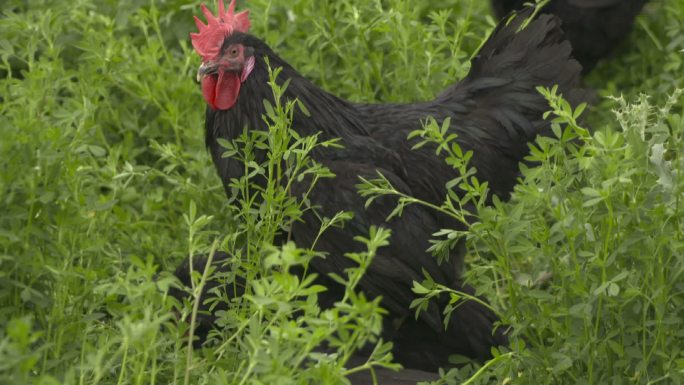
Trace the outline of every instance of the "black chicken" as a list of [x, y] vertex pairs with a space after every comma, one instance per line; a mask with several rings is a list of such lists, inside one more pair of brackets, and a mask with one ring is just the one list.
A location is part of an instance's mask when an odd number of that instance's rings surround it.
[[[421, 121], [431, 116], [441, 123], [448, 117], [461, 147], [475, 151], [471, 163], [478, 169], [478, 178], [489, 182], [492, 192], [506, 198], [518, 177], [518, 164], [528, 152], [527, 143], [550, 126], [541, 116], [549, 108], [546, 100], [536, 91], [536, 87], [558, 85], [560, 91], [575, 105], [581, 94], [577, 87], [581, 67], [570, 55], [571, 45], [563, 40], [558, 17], [544, 14], [518, 32], [530, 12], [524, 12], [497, 27], [472, 63], [471, 71], [465, 79], [448, 88], [433, 100], [414, 104], [361, 104], [349, 102], [324, 91], [303, 77], [257, 37], [247, 34], [249, 23], [246, 12], [234, 14], [234, 0], [226, 12], [219, 0], [219, 14], [216, 18], [203, 6], [207, 25], [196, 19], [200, 33], [192, 34], [193, 46], [203, 59], [198, 74], [208, 106], [206, 114], [206, 143], [228, 194], [230, 179], [241, 176], [244, 168], [238, 160], [222, 157], [224, 150], [217, 139], [234, 140], [246, 126], [252, 130], [265, 130], [263, 99], [275, 103], [268, 82], [267, 59], [271, 67], [281, 67], [278, 82], [290, 81], [285, 94], [287, 100], [299, 99], [309, 112], [295, 111], [292, 126], [301, 135], [321, 134], [322, 139], [341, 138], [344, 150], [316, 153], [316, 160], [328, 167], [337, 178], [320, 180], [309, 197], [313, 207], [321, 207], [317, 215], [310, 211], [291, 230], [293, 239], [302, 247], [309, 247], [318, 233], [321, 217], [330, 217], [340, 211], [352, 211], [355, 217], [343, 227], [330, 229], [318, 240], [316, 249], [328, 253], [327, 259], [314, 259], [312, 266], [319, 274], [341, 273], [354, 263], [343, 255], [356, 247], [355, 236], [365, 235], [372, 224], [392, 229], [392, 244], [380, 250], [359, 286], [369, 297], [382, 296], [382, 304], [400, 326], [386, 329], [386, 338], [394, 340], [396, 361], [410, 368], [430, 370], [447, 365], [448, 354], [461, 354], [482, 361], [490, 357], [490, 347], [508, 343], [505, 334], [494, 326], [497, 318], [489, 309], [473, 301], [464, 302], [453, 314], [445, 331], [442, 313], [446, 298], [436, 301], [416, 321], [408, 306], [415, 297], [411, 290], [413, 280], [423, 280], [423, 269], [437, 282], [462, 291], [473, 292], [461, 280], [462, 249], [456, 250], [448, 261], [440, 264], [427, 252], [430, 236], [441, 228], [464, 228], [447, 217], [415, 205], [407, 207], [400, 218], [385, 220], [397, 201], [392, 198], [377, 199], [367, 210], [355, 188], [360, 176], [374, 178], [379, 171], [400, 191], [439, 205], [447, 194], [445, 183], [456, 176], [454, 170], [434, 154], [434, 148], [411, 149], [408, 133], [421, 127]], [[309, 188], [304, 181], [292, 191], [298, 195]]]
[[[552, 0], [543, 8], [543, 12], [547, 12], [559, 16], [563, 23], [562, 27], [565, 32], [565, 36], [571, 43], [573, 47], [573, 55], [582, 65], [585, 73], [591, 71], [598, 61], [609, 54], [630, 32], [635, 18], [648, 0]], [[522, 8], [530, 0], [491, 0], [492, 7], [497, 17], [502, 18], [511, 11]]]

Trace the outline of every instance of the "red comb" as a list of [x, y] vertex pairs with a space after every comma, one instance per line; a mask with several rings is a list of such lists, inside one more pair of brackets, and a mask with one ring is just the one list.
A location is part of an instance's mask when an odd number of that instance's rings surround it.
[[235, 31], [246, 33], [251, 25], [248, 15], [248, 10], [234, 14], [235, 4], [235, 0], [232, 0], [226, 12], [223, 0], [217, 0], [218, 4], [218, 15], [214, 16], [208, 8], [203, 4], [201, 4], [201, 9], [207, 20], [206, 26], [197, 16], [194, 17], [199, 33], [190, 33], [192, 44], [196, 52], [205, 60], [211, 60], [217, 56], [223, 43], [224, 39]]

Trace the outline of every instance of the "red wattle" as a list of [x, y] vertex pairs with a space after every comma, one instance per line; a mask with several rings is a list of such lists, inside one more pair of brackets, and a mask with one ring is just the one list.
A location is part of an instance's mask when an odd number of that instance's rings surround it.
[[214, 75], [207, 76], [202, 79], [202, 94], [209, 105], [216, 110], [223, 110], [230, 109], [235, 103], [239, 94], [241, 83], [240, 78], [237, 73], [229, 72], [219, 72], [218, 76]]
[[214, 105], [215, 97], [215, 92], [217, 80], [217, 76], [212, 75], [206, 76], [202, 78], [201, 84], [202, 94], [206, 101], [211, 107], [215, 109], [215, 103]]

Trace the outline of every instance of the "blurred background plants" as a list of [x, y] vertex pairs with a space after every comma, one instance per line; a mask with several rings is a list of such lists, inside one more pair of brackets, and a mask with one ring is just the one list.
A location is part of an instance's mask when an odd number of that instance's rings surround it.
[[[274, 225], [245, 229], [242, 218], [255, 208], [227, 202], [203, 143], [204, 102], [193, 79], [199, 60], [191, 49], [188, 37], [199, 2], [78, 0], [71, 2], [5, 0], [0, 18], [0, 301], [0, 382], [9, 384], [238, 383], [338, 383], [346, 372], [344, 357], [319, 357], [304, 341], [312, 335], [324, 340], [347, 328], [338, 341], [346, 353], [363, 341], [375, 341], [381, 309], [361, 296], [349, 296], [346, 308], [323, 312], [315, 304], [316, 287], [289, 281], [287, 274], [258, 275], [305, 263], [312, 256], [291, 246], [272, 248]], [[540, 140], [530, 158], [540, 165], [525, 168], [525, 179], [510, 202], [479, 210], [481, 218], [468, 235], [471, 253], [469, 278], [492, 302], [517, 335], [511, 354], [472, 378], [472, 383], [587, 383], [679, 384], [684, 372], [682, 210], [682, 158], [684, 65], [684, 3], [676, 0], [654, 0], [640, 17], [630, 41], [594, 71], [585, 83], [602, 97], [585, 123], [577, 123], [560, 101], [549, 95], [561, 138]], [[329, 91], [356, 101], [398, 102], [427, 99], [468, 72], [468, 61], [494, 25], [485, 1], [463, 0], [337, 2], [305, 0], [282, 2], [256, 0], [237, 4], [251, 9], [252, 32], [264, 39], [295, 68]], [[225, 348], [187, 355], [184, 324], [176, 326], [170, 312], [175, 303], [164, 293], [173, 282], [168, 274], [186, 255], [210, 251], [214, 241], [229, 250], [233, 233], [259, 234], [259, 243], [247, 243], [263, 253], [259, 263], [245, 267], [275, 302], [252, 301], [245, 310], [224, 316], [234, 326], [246, 322], [259, 305], [265, 318], [249, 322]], [[350, 271], [349, 286], [387, 235], [380, 231], [364, 241], [368, 247], [358, 272]], [[294, 370], [302, 356], [315, 357], [322, 365]], [[275, 127], [287, 131], [287, 116], [283, 110], [271, 117]], [[306, 322], [291, 323], [288, 311], [302, 311]], [[382, 343], [373, 359], [388, 366]], [[279, 308], [297, 295], [293, 310]], [[282, 199], [272, 212], [293, 206]], [[293, 164], [316, 167], [303, 157]], [[451, 377], [463, 379], [467, 371], [453, 371]], [[334, 317], [333, 327], [315, 321]], [[276, 365], [282, 355], [292, 359]]]

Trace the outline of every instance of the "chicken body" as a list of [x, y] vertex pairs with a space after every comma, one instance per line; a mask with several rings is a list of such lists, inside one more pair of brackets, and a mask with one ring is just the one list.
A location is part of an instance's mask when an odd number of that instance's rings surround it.
[[[616, 46], [629, 34], [632, 29], [635, 17], [640, 13], [647, 0], [552, 0], [543, 8], [543, 12], [557, 15], [563, 22], [562, 27], [565, 32], [565, 36], [571, 43], [573, 47], [573, 55], [582, 65], [585, 73], [589, 72], [599, 60], [609, 55]], [[529, 0], [491, 0], [492, 7], [497, 17], [501, 18], [510, 12], [521, 8]]]
[[[219, 176], [230, 195], [229, 180], [243, 175], [244, 167], [239, 160], [221, 157], [226, 150], [219, 145], [219, 139], [233, 140], [246, 128], [265, 131], [263, 99], [275, 103], [268, 82], [268, 61], [273, 68], [281, 67], [277, 82], [290, 80], [284, 99], [297, 99], [307, 107], [308, 115], [297, 109], [291, 126], [301, 135], [321, 134], [322, 139], [340, 138], [345, 149], [315, 153], [315, 158], [336, 174], [336, 178], [319, 180], [309, 197], [312, 205], [320, 208], [317, 213], [309, 211], [292, 228], [292, 237], [301, 248], [312, 245], [321, 225], [319, 217], [331, 217], [340, 211], [351, 211], [355, 216], [342, 228], [330, 228], [316, 243], [316, 249], [327, 253], [327, 257], [312, 260], [312, 266], [319, 274], [342, 273], [354, 263], [343, 254], [360, 249], [353, 237], [366, 236], [371, 225], [392, 229], [391, 244], [379, 250], [358, 288], [370, 297], [382, 296], [382, 303], [398, 327], [388, 327], [384, 334], [395, 342], [395, 356], [405, 367], [433, 371], [448, 364], [448, 354], [461, 354], [482, 361], [490, 357], [491, 347], [508, 343], [505, 334], [494, 326], [498, 319], [490, 310], [474, 301], [466, 302], [454, 312], [445, 331], [442, 312], [449, 298], [438, 298], [416, 321], [409, 306], [415, 297], [411, 289], [413, 281], [423, 281], [425, 271], [438, 283], [473, 294], [473, 290], [462, 283], [463, 244], [456, 248], [448, 260], [440, 264], [427, 251], [431, 235], [443, 228], [466, 228], [451, 218], [417, 205], [408, 206], [400, 217], [385, 220], [397, 203], [393, 197], [380, 197], [368, 209], [355, 187], [360, 177], [373, 178], [380, 172], [401, 192], [440, 205], [447, 194], [446, 183], [457, 176], [456, 171], [435, 155], [433, 147], [411, 150], [413, 143], [407, 140], [408, 133], [422, 127], [422, 121], [431, 116], [440, 123], [449, 117], [451, 121], [450, 131], [458, 134], [458, 143], [466, 150], [474, 150], [472, 164], [477, 168], [479, 180], [488, 181], [493, 193], [505, 197], [510, 193], [518, 175], [518, 164], [528, 152], [527, 143], [548, 130], [549, 124], [541, 116], [550, 107], [535, 87], [555, 85], [575, 105], [581, 94], [577, 87], [581, 66], [570, 57], [571, 46], [563, 40], [558, 18], [548, 15], [540, 16], [521, 31], [516, 32], [529, 13], [523, 13], [507, 24], [503, 23], [494, 31], [473, 62], [469, 75], [443, 92], [432, 101], [410, 104], [358, 104], [341, 99], [321, 89], [303, 77], [259, 39], [249, 34], [234, 32], [223, 40], [221, 52], [246, 52], [254, 58], [253, 68], [240, 87], [236, 102], [227, 109], [206, 109], [206, 140]], [[309, 187], [306, 181], [295, 185], [293, 194], [303, 194]], [[207, 70], [208, 76], [218, 76]]]

